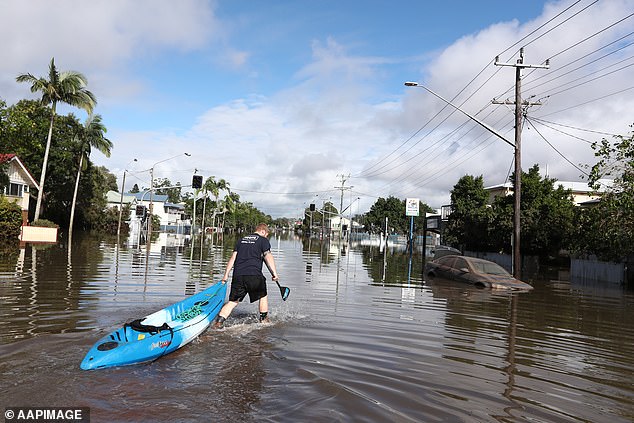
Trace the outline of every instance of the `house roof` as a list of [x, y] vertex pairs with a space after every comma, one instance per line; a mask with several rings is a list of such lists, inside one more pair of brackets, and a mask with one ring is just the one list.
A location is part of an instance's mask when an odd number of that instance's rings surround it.
[[13, 162], [21, 169], [24, 176], [29, 185], [39, 190], [39, 186], [34, 177], [22, 162], [16, 154], [0, 154], [0, 164], [7, 162]]
[[0, 163], [4, 163], [4, 162], [8, 161], [14, 157], [18, 157], [14, 154], [0, 154]]
[[167, 202], [164, 204], [166, 208], [167, 207], [180, 210], [184, 210], [185, 208], [183, 204], [179, 204]]
[[[576, 193], [580, 193], [585, 192], [589, 193], [595, 191], [593, 188], [589, 187], [587, 182], [582, 182], [560, 181], [556, 180], [554, 183], [554, 187], [557, 188], [561, 185], [564, 189], [571, 190]], [[512, 190], [514, 185], [510, 182], [506, 182], [506, 183], [489, 186], [484, 188], [487, 191], [491, 191], [502, 188]], [[612, 186], [614, 180], [606, 179], [599, 179], [600, 188], [596, 191], [603, 192], [608, 188]]]
[[[128, 193], [131, 195], [135, 196], [138, 202], [139, 201], [150, 201], [150, 196], [147, 190], [142, 192], [136, 193]], [[168, 195], [154, 194], [152, 196], [152, 201], [155, 202], [166, 202], [168, 199]]]
[[[121, 193], [117, 192], [118, 191], [109, 190], [106, 194], [106, 198], [108, 203], [120, 203], [122, 199], [121, 198]], [[133, 202], [136, 198], [134, 195], [128, 193], [124, 193], [123, 196], [123, 204], [129, 204]]]

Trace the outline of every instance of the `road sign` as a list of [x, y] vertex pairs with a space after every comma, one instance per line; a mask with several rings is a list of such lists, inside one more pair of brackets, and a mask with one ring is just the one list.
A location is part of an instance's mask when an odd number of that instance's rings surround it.
[[419, 216], [419, 198], [407, 198], [406, 201], [406, 216], [413, 216], [415, 217]]

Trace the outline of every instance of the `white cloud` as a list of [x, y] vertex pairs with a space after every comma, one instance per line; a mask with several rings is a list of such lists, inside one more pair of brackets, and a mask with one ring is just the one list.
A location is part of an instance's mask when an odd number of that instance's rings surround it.
[[169, 47], [179, 50], [202, 48], [218, 27], [209, 1], [191, 0], [177, 2], [165, 1], [141, 0], [132, 2], [103, 0], [86, 1], [65, 1], [31, 0], [27, 2], [19, 0], [4, 0], [3, 12], [0, 16], [0, 33], [4, 46], [2, 56], [12, 59], [0, 61], [3, 70], [18, 66], [28, 69], [34, 65], [33, 60], [37, 58], [47, 59], [56, 53], [63, 55], [67, 61], [80, 68], [108, 66], [137, 54], [145, 54], [159, 48]]
[[[91, 76], [91, 86], [97, 86], [101, 91], [109, 94], [111, 87], [140, 83], [130, 81], [133, 76], [125, 69], [135, 58], [163, 54], [165, 49], [183, 52], [204, 48], [210, 40], [220, 37], [222, 28], [214, 15], [214, 2], [203, 0], [163, 1], [149, 0], [123, 1], [119, 0], [94, 0], [90, 1], [4, 0], [0, 15], [0, 39], [4, 40], [0, 54], [0, 90], [4, 99], [11, 102], [24, 97], [25, 88], [15, 84], [15, 78], [18, 74], [30, 72], [37, 76], [46, 75], [50, 58], [55, 57], [58, 68], [62, 70], [74, 69]], [[103, 81], [106, 86], [100, 87], [95, 81]], [[143, 78], [142, 74], [133, 78]]]

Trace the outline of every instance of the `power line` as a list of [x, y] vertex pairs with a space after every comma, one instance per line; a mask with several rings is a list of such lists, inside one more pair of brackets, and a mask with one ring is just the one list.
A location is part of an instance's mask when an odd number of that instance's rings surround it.
[[612, 93], [593, 99], [562, 109], [542, 115], [541, 117], [544, 117], [570, 110], [575, 108], [583, 106], [593, 102], [605, 99], [612, 96], [617, 95], [630, 90], [634, 89], [634, 86], [630, 86], [630, 87], [616, 91]]
[[[451, 158], [451, 161], [443, 163], [444, 171], [437, 166], [433, 166], [426, 169], [426, 173], [424, 173], [411, 183], [415, 184], [424, 179], [427, 183], [434, 180], [448, 172], [456, 168], [457, 165], [462, 163], [476, 154], [471, 154], [471, 152], [479, 153], [483, 149], [477, 150], [482, 144], [491, 139], [491, 135], [484, 132], [479, 136], [472, 140], [469, 144], [465, 145], [465, 149], [472, 144], [476, 144], [469, 150], [461, 153], [456, 156]], [[434, 161], [442, 154], [446, 153], [446, 151], [440, 151], [437, 155], [428, 157], [426, 161], [420, 163], [419, 168], [425, 167], [426, 164]], [[402, 173], [402, 174], [386, 186], [391, 186], [406, 179], [408, 175], [407, 171]], [[496, 125], [507, 116], [503, 116], [492, 124]], [[477, 142], [477, 141], [481, 136], [486, 136], [483, 141]], [[477, 128], [477, 124], [473, 124], [473, 126], [469, 132], [475, 128]], [[431, 178], [427, 175], [431, 173], [435, 174]]]
[[[550, 57], [551, 60], [556, 57], [574, 48], [583, 43], [604, 32], [613, 27], [634, 16], [634, 13], [633, 13], [611, 24], [604, 28], [585, 38], [563, 50]], [[616, 42], [633, 34], [633, 32], [631, 32], [625, 36], [618, 39], [607, 45], [610, 45]]]
[[[615, 134], [599, 131], [581, 128], [569, 125], [567, 125], [550, 121], [545, 120], [540, 118], [533, 117], [532, 119], [537, 122], [544, 124], [544, 126], [548, 126], [546, 124], [556, 125], [585, 132], [595, 133], [597, 134], [611, 136], [617, 136], [619, 135]], [[561, 131], [559, 131], [565, 134], [567, 134], [565, 132]], [[555, 128], [549, 127], [552, 129], [556, 130]]]
[[[395, 153], [411, 140], [440, 114], [448, 105], [445, 106], [412, 135], [405, 141], [379, 161], [352, 177], [366, 177], [377, 176], [377, 170], [381, 170], [401, 157], [409, 151], [416, 145], [422, 141], [429, 133], [407, 150], [387, 163], [375, 170], [371, 172], [370, 171]], [[500, 55], [505, 53], [518, 44], [549, 24], [582, 1], [578, 0], [534, 30], [504, 50]], [[490, 61], [450, 100], [453, 101], [469, 87], [494, 61]], [[497, 69], [493, 74], [459, 105], [460, 108], [501, 70]], [[529, 44], [540, 38], [578, 14], [599, 1], [595, 0], [594, 2], [574, 14], [553, 28], [533, 40]], [[442, 123], [455, 112], [455, 110], [446, 118], [440, 123]], [[440, 126], [440, 124], [430, 131], [432, 132]]]
[[[549, 60], [572, 49], [611, 28], [615, 26], [634, 15], [632, 14], [626, 17], [619, 20], [620, 21], [615, 22], [595, 33], [555, 54], [549, 58]], [[633, 34], [633, 32], [612, 42], [572, 62], [542, 76], [532, 81], [528, 81], [526, 85], [548, 76], [559, 71], [563, 68], [592, 54]], [[565, 22], [596, 3], [596, 1], [589, 5], [566, 20]], [[495, 97], [501, 97], [513, 89], [513, 85], [500, 95]], [[526, 74], [524, 78], [528, 78], [535, 71], [531, 71]], [[535, 41], [534, 39], [531, 43]]]
[[[576, 5], [582, 1], [578, 0], [547, 21], [531, 32], [517, 41], [512, 45], [498, 55], [500, 56], [507, 52], [512, 48], [518, 45], [523, 41], [534, 34], [541, 29], [572, 8]], [[528, 43], [529, 44], [540, 38], [553, 30], [551, 29], [534, 40]], [[594, 2], [582, 10], [582, 11], [586, 9], [590, 6], [598, 2], [598, 0], [595, 0]], [[517, 51], [511, 56], [513, 57], [519, 52]], [[580, 11], [573, 15], [573, 17], [577, 15]], [[567, 18], [565, 22], [571, 18]], [[491, 64], [490, 62], [487, 66]]]
[[571, 161], [562, 153], [551, 143], [545, 138], [528, 117], [525, 117], [526, 120], [531, 126], [546, 143], [557, 153], [566, 161], [578, 170], [584, 174], [584, 175], [589, 176], [588, 173], [583, 170], [583, 169], [576, 165]]
[[[569, 75], [576, 71], [588, 66], [601, 60], [613, 54], [617, 53], [620, 49], [609, 53], [596, 59], [582, 65], [563, 74], [550, 79], [530, 88], [535, 89], [548, 83]], [[630, 56], [594, 72], [595, 73], [601, 70], [604, 70], [608, 68], [624, 62], [634, 57], [634, 56]], [[575, 81], [573, 80], [559, 86], [563, 86]], [[625, 48], [634, 44], [633, 42], [622, 48]], [[530, 81], [527, 85], [531, 82], [536, 82], [537, 80]]]
[[250, 190], [232, 187], [231, 190], [234, 191], [254, 193], [260, 194], [283, 195], [308, 195], [328, 193], [335, 192], [332, 190], [317, 191], [295, 192], [282, 192], [266, 191], [262, 191]]
[[[519, 43], [550, 23], [577, 4], [579, 3], [579, 0], [532, 32], [518, 41], [500, 54], [503, 54]], [[532, 43], [581, 13], [599, 1], [597, 0], [582, 9], [539, 36], [530, 41], [528, 44]], [[461, 103], [459, 107], [463, 105], [497, 74], [499, 69], [495, 72], [468, 97]], [[476, 79], [477, 79], [491, 63], [488, 63], [483, 70], [482, 70], [452, 99], [452, 101], [470, 85]], [[392, 164], [397, 159], [402, 156], [413, 148], [413, 146], [391, 161]], [[432, 132], [436, 129], [452, 115], [456, 111], [454, 110], [451, 114], [432, 130]], [[379, 174], [374, 173], [366, 176], [375, 176]], [[444, 110], [447, 106], [446, 104], [440, 111]], [[414, 146], [419, 143], [422, 139], [421, 138]], [[382, 168], [386, 167], [388, 165], [384, 165]], [[405, 161], [406, 163], [412, 159]], [[437, 113], [434, 118], [438, 116]], [[422, 154], [422, 150], [419, 154]], [[381, 173], [385, 173], [390, 170]]]
[[598, 72], [602, 71], [603, 69], [589, 74], [583, 77], [578, 78], [565, 84], [563, 84], [550, 90], [546, 91], [542, 94], [543, 96], [542, 99], [555, 96], [570, 90], [608, 76], [628, 68], [634, 66], [634, 63], [627, 65], [596, 77], [564, 89], [548, 95], [544, 95], [544, 94], [555, 89], [560, 88], [571, 83], [578, 81]]
[[[525, 44], [524, 47], [528, 46], [546, 35], [559, 27], [578, 15], [585, 11], [592, 6], [599, 2], [599, 0], [595, 0], [595, 1], [589, 4], [564, 20], [556, 25], [537, 37]], [[577, 4], [578, 2], [569, 7], [563, 11], [569, 10], [573, 6]], [[561, 13], [558, 15], [557, 16], [561, 15]]]

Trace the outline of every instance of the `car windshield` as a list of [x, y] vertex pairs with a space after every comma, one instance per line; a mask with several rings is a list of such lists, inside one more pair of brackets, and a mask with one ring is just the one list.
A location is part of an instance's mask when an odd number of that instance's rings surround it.
[[477, 272], [486, 274], [499, 275], [504, 275], [506, 276], [510, 274], [503, 268], [497, 264], [492, 262], [482, 261], [472, 261], [471, 263], [473, 267]]

